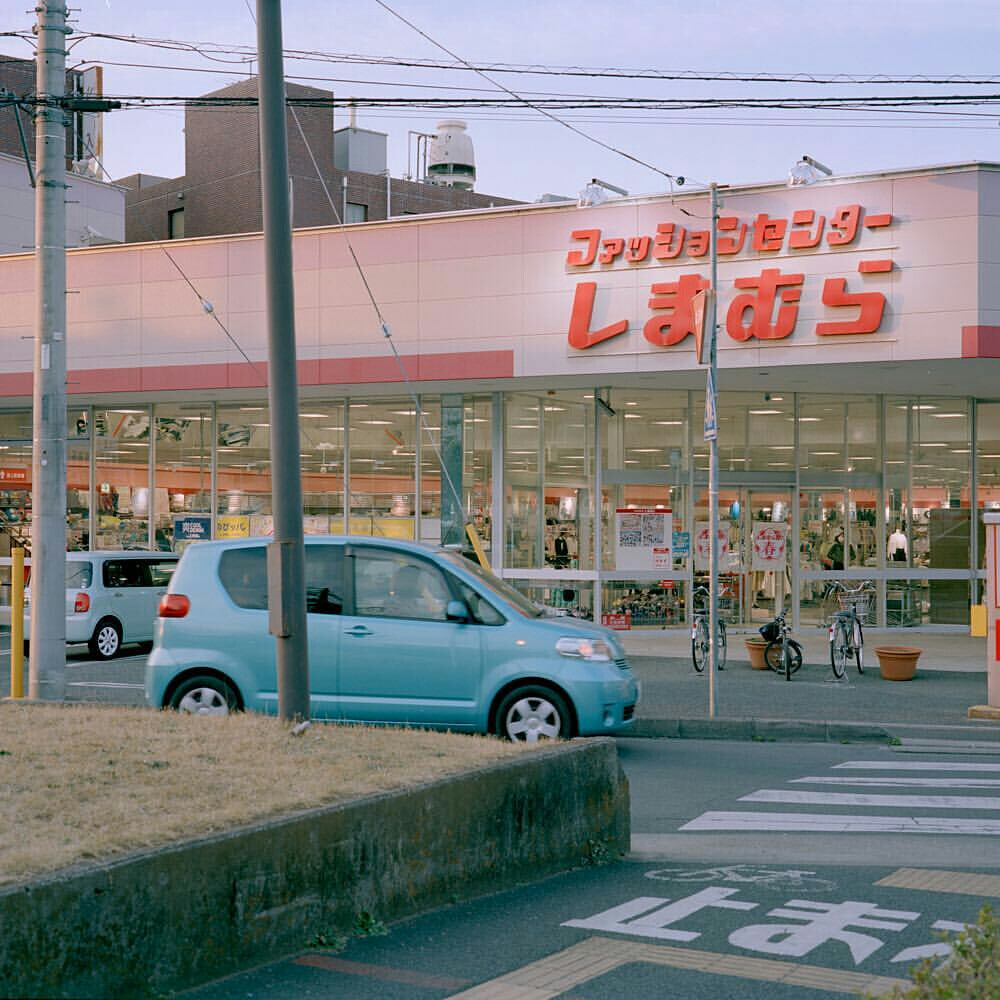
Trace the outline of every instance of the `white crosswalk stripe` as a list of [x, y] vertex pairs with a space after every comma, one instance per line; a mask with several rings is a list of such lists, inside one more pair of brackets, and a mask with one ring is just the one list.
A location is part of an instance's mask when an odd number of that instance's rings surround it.
[[[830, 766], [838, 775], [809, 775], [788, 779], [787, 787], [758, 789], [740, 797], [737, 802], [751, 804], [759, 808], [707, 811], [679, 828], [686, 832], [761, 831], [815, 833], [877, 833], [1000, 836], [1000, 819], [976, 814], [1000, 811], [1000, 778], [979, 777], [984, 773], [1000, 772], [1000, 764], [887, 759], [847, 761]], [[952, 794], [958, 789], [983, 790], [985, 794]], [[900, 789], [900, 793], [868, 791], [872, 789]], [[772, 804], [780, 808], [766, 812], [758, 807]], [[940, 795], [929, 791], [933, 789], [948, 790]], [[806, 784], [825, 786], [818, 788], [801, 788]], [[850, 776], [845, 771], [863, 772]]]

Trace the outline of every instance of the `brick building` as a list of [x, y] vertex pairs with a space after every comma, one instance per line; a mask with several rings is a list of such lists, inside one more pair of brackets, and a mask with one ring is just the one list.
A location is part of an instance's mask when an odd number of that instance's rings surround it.
[[[115, 181], [126, 188], [126, 242], [256, 232], [262, 229], [261, 189], [256, 77], [204, 95], [211, 98], [250, 99], [250, 103], [227, 106], [189, 106], [185, 115], [185, 175], [171, 179], [137, 173]], [[286, 113], [289, 171], [292, 189], [293, 226], [297, 228], [336, 224], [342, 214], [347, 222], [375, 221], [394, 216], [465, 210], [518, 204], [511, 200], [448, 187], [390, 177], [385, 166], [384, 135], [350, 127], [335, 131], [332, 106], [291, 106]], [[290, 99], [333, 99], [329, 91], [288, 83], [287, 90]], [[351, 143], [364, 149], [361, 158], [350, 155]], [[369, 170], [350, 169], [360, 159]], [[327, 188], [317, 178], [317, 167]]]

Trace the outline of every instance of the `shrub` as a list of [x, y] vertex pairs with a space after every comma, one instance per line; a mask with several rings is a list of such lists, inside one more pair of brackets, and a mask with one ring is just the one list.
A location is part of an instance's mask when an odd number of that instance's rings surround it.
[[976, 924], [970, 925], [950, 939], [952, 953], [943, 959], [925, 959], [911, 971], [913, 985], [906, 988], [897, 988], [885, 995], [893, 1000], [994, 1000], [1000, 996], [1000, 923], [989, 905], [984, 905], [978, 916]]

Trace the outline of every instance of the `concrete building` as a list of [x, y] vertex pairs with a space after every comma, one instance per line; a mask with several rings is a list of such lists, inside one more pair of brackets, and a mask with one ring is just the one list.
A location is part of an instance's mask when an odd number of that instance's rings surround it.
[[[235, 102], [229, 106], [190, 105], [185, 111], [185, 175], [169, 179], [143, 174], [130, 175], [115, 182], [128, 189], [126, 204], [126, 241], [131, 242], [256, 232], [262, 229], [257, 81], [255, 77], [210, 93], [204, 97]], [[390, 217], [503, 206], [518, 202], [459, 188], [389, 177], [387, 169], [384, 134], [349, 126], [335, 131], [332, 105], [293, 102], [333, 100], [332, 92], [289, 83], [285, 86], [292, 104], [286, 115], [293, 223], [296, 228], [381, 220]]]
[[[125, 189], [101, 181], [94, 152], [100, 155], [101, 115], [70, 114], [66, 132], [67, 146], [66, 169], [66, 247], [74, 247], [123, 242], [125, 233]], [[35, 154], [35, 133], [33, 118], [13, 105], [0, 108], [0, 254], [21, 253], [34, 247], [35, 192], [24, 156], [25, 147], [32, 164]], [[34, 61], [0, 56], [0, 91], [22, 97], [32, 94], [36, 86]], [[66, 92], [78, 94], [100, 93], [100, 81], [97, 72], [68, 71]]]

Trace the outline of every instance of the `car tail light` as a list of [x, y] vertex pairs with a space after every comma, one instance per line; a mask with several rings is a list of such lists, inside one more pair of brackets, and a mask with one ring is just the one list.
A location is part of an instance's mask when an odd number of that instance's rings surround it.
[[166, 594], [161, 599], [158, 610], [158, 616], [165, 618], [182, 618], [186, 616], [190, 609], [190, 602], [187, 596], [180, 594]]
[[89, 595], [83, 592], [79, 592], [75, 595], [74, 606], [74, 613], [87, 613], [90, 609], [90, 604]]

